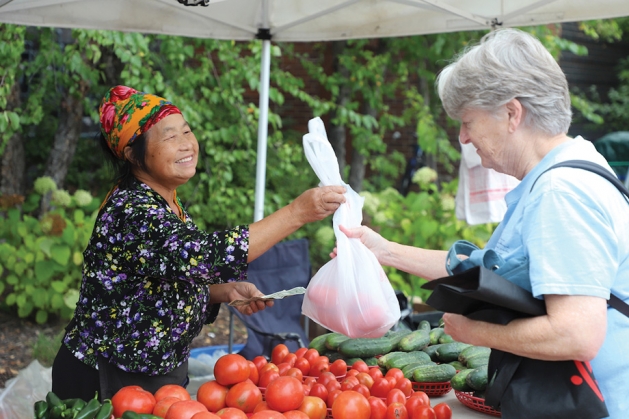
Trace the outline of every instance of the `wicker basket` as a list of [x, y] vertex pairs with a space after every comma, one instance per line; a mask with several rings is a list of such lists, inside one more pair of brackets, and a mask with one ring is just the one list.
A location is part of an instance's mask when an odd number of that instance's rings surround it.
[[414, 391], [422, 391], [430, 397], [437, 397], [442, 396], [450, 392], [452, 388], [449, 380], [445, 382], [412, 382], [412, 387]]
[[464, 392], [455, 390], [455, 394], [457, 398], [462, 404], [471, 409], [497, 417], [501, 417], [501, 413], [493, 408], [489, 406], [485, 405], [485, 399], [473, 396], [473, 393], [469, 392]]

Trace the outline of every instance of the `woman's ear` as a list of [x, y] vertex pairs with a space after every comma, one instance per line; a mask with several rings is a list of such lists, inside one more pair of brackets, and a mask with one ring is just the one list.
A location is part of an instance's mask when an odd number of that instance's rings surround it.
[[519, 100], [514, 98], [505, 105], [507, 109], [509, 119], [508, 126], [509, 132], [512, 133], [516, 131], [519, 126], [523, 123], [524, 115], [525, 110]]
[[128, 146], [123, 149], [123, 152], [126, 160], [135, 165], [136, 163], [131, 147]]

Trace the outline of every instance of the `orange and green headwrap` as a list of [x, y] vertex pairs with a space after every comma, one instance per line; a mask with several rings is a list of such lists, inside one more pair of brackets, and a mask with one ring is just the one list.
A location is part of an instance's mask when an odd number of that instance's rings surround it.
[[150, 94], [138, 91], [132, 88], [122, 85], [111, 88], [103, 99], [99, 111], [101, 130], [112, 152], [120, 159], [124, 159], [124, 149], [127, 145], [131, 145], [136, 138], [147, 131], [154, 125], [166, 116], [173, 114], [181, 114], [180, 110], [169, 101], [163, 98]]

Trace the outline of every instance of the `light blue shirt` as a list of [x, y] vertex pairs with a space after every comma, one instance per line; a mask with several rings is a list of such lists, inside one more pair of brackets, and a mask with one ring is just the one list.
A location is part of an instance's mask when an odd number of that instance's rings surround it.
[[[610, 182], [595, 173], [573, 168], [556, 168], [540, 176], [543, 171], [558, 162], [574, 159], [590, 160], [612, 171], [603, 156], [599, 154], [590, 142], [578, 137], [553, 149], [527, 174], [519, 185], [505, 196], [508, 209], [505, 217], [492, 236], [485, 248], [492, 248], [505, 259], [528, 257], [530, 267], [529, 278], [519, 285], [529, 290], [538, 298], [546, 294], [594, 296], [609, 299], [610, 292], [629, 303], [629, 203]], [[625, 379], [629, 371], [629, 318], [612, 308], [608, 308], [606, 339], [598, 354], [591, 363], [596, 378], [605, 398], [611, 419], [623, 419], [629, 418], [629, 380]], [[533, 182], [539, 177], [534, 187], [530, 192]]]

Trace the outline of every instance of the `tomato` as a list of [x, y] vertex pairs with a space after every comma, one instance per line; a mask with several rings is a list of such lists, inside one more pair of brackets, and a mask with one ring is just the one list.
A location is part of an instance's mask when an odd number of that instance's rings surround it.
[[286, 419], [309, 419], [309, 418], [306, 413], [302, 412], [298, 410], [289, 410], [291, 411], [283, 412], [283, 414]]
[[307, 359], [306, 359], [302, 357], [296, 360], [295, 363], [294, 367], [300, 369], [303, 375], [308, 375], [308, 374], [310, 370], [310, 364]]
[[215, 413], [222, 419], [247, 419], [247, 414], [242, 411], [239, 409], [231, 407], [227, 407], [222, 409]]
[[408, 413], [406, 408], [404, 404], [396, 402], [388, 405], [386, 413], [386, 419], [408, 419]]
[[386, 402], [387, 406], [395, 402], [401, 403], [404, 404], [406, 403], [406, 397], [402, 391], [402, 390], [396, 388], [392, 388], [387, 394], [386, 398]]
[[225, 399], [228, 392], [228, 388], [218, 383], [214, 380], [212, 380], [202, 384], [197, 391], [196, 399], [200, 402], [211, 412], [216, 412], [226, 407]]
[[360, 373], [360, 371], [353, 369], [349, 369], [346, 374], [345, 377], [355, 376]]
[[385, 377], [389, 379], [392, 378], [394, 382], [393, 385], [395, 386], [396, 383], [400, 380], [404, 378], [404, 375], [401, 369], [397, 368], [392, 368], [386, 371]]
[[321, 374], [317, 379], [317, 383], [323, 384], [325, 387], [329, 383], [334, 381], [338, 382], [335, 375], [332, 372], [328, 371], [326, 372], [321, 373]]
[[252, 361], [248, 361], [250, 372], [249, 378], [253, 383], [257, 385], [259, 380], [259, 372], [254, 362]]
[[346, 377], [341, 383], [341, 390], [349, 390], [351, 389], [360, 383], [356, 377], [354, 376], [349, 376], [351, 377]]
[[277, 365], [283, 362], [284, 357], [286, 357], [290, 352], [288, 348], [285, 344], [278, 344], [272, 349], [271, 358], [271, 362]]
[[201, 403], [195, 400], [179, 400], [171, 405], [166, 414], [165, 419], [191, 419], [191, 417], [197, 413], [202, 412], [208, 412], [207, 408]]
[[374, 381], [379, 378], [383, 378], [384, 376], [382, 370], [379, 368], [370, 368], [368, 373], [374, 380]]
[[410, 417], [413, 419], [436, 419], [436, 415], [434, 410], [429, 406], [421, 405], [423, 406], [418, 406], [414, 407], [412, 412], [410, 413]]
[[[286, 419], [286, 418], [282, 413], [270, 410], [264, 410], [266, 411], [261, 411], [253, 414], [249, 419]], [[245, 417], [246, 419], [246, 414]]]
[[233, 407], [238, 408], [247, 413], [251, 413], [257, 404], [262, 401], [262, 394], [259, 388], [251, 381], [248, 380], [243, 382], [233, 385], [229, 390], [226, 396], [225, 402], [228, 407]]
[[292, 367], [294, 366], [297, 358], [295, 354], [294, 353], [290, 353], [286, 355], [282, 361], [282, 363], [287, 363]]
[[426, 393], [422, 391], [418, 391], [413, 393], [409, 399], [407, 399], [406, 404], [407, 410], [410, 418], [413, 419], [414, 412], [417, 406], [430, 406], [431, 401], [430, 400]]
[[451, 419], [452, 417], [452, 411], [448, 404], [444, 402], [434, 405], [433, 409], [436, 415], [436, 419]]
[[304, 397], [304, 393], [302, 383], [294, 377], [284, 376], [280, 376], [271, 382], [267, 387], [265, 393], [265, 399], [270, 409], [279, 411], [280, 412], [297, 409], [303, 401]]
[[317, 379], [318, 378], [307, 376], [303, 378], [303, 380], [304, 384], [310, 387], [312, 387], [316, 382], [317, 384]]
[[366, 398], [361, 394], [352, 390], [348, 390], [341, 393], [334, 401], [332, 407], [332, 415], [334, 419], [369, 419], [371, 412], [370, 405]]
[[225, 386], [242, 382], [248, 379], [250, 374], [250, 369], [248, 361], [241, 355], [237, 354], [227, 354], [220, 357], [216, 362], [214, 368], [214, 372], [215, 380], [220, 384]]
[[297, 359], [302, 358], [308, 349], [307, 347], [300, 347], [294, 352], [296, 356]]
[[401, 378], [403, 379], [398, 380], [396, 384], [395, 383], [395, 388], [402, 390], [406, 397], [410, 397], [413, 392], [412, 383], [408, 378]]
[[329, 362], [326, 357], [320, 357], [313, 362], [315, 363], [311, 363], [311, 367], [308, 375], [311, 376], [318, 377], [324, 372], [329, 372]]
[[310, 348], [305, 352], [303, 357], [308, 361], [311, 366], [320, 355], [316, 348], [314, 348]]
[[256, 366], [259, 372], [262, 368], [262, 367], [268, 363], [268, 360], [263, 356], [255, 356], [252, 361]]
[[329, 370], [337, 377], [345, 376], [347, 373], [347, 364], [345, 360], [341, 359], [336, 360], [330, 364], [330, 366]]
[[339, 390], [341, 389], [341, 385], [337, 380], [329, 382], [326, 386], [326, 390], [327, 388], [328, 392], [335, 390]]
[[373, 385], [370, 390], [371, 394], [377, 397], [386, 398], [388, 393], [393, 387], [393, 383], [383, 376], [382, 378], [375, 380]]
[[334, 390], [330, 392], [329, 393], [327, 401], [326, 399], [326, 404], [328, 408], [332, 408], [334, 402], [339, 395], [343, 393], [343, 391], [341, 390]]
[[277, 364], [279, 374], [281, 375], [285, 375], [287, 371], [291, 368], [291, 364], [287, 363], [282, 362], [282, 363]]
[[327, 408], [326, 401], [314, 396], [306, 396], [303, 401], [298, 410], [306, 414], [309, 419], [325, 419], [327, 415]]
[[190, 418], [192, 419], [219, 419], [221, 418], [217, 415], [213, 413], [206, 411], [204, 412], [199, 412], [195, 414]]
[[356, 377], [360, 384], [364, 385], [369, 389], [373, 386], [374, 382], [374, 380], [368, 373], [362, 372], [356, 375]]
[[365, 372], [366, 374], [369, 370], [369, 367], [364, 360], [357, 360], [352, 364], [351, 368], [360, 372]]
[[369, 390], [366, 386], [362, 384], [359, 384], [352, 388], [352, 390], [357, 392], [361, 394], [367, 398], [371, 395]]
[[318, 397], [322, 399], [323, 400], [327, 400], [327, 399], [329, 392], [325, 385], [320, 383], [315, 383], [311, 388], [309, 394], [311, 396]]
[[277, 365], [273, 363], [267, 363], [259, 370], [260, 376], [267, 371], [272, 370], [279, 372], [279, 369]]
[[262, 401], [256, 405], [252, 413], [255, 413], [264, 410], [270, 410], [268, 407], [267, 403], [264, 401]]
[[371, 412], [370, 419], [385, 419], [387, 412], [387, 406], [385, 402], [381, 398], [373, 396], [367, 397], [371, 408]]
[[260, 376], [258, 383], [258, 386], [264, 388], [268, 387], [269, 384], [280, 376], [278, 371], [272, 370], [268, 370], [270, 371], [263, 372]]
[[153, 415], [163, 418], [165, 417], [168, 410], [172, 404], [176, 402], [182, 400], [178, 398], [170, 396], [171, 397], [165, 397], [160, 400], [156, 403], [152, 412]]
[[118, 390], [111, 399], [114, 411], [114, 416], [117, 418], [121, 417], [125, 411], [130, 410], [139, 413], [152, 413], [156, 403], [156, 401], [153, 394], [143, 389], [139, 386], [126, 386]]
[[302, 371], [297, 368], [294, 368], [294, 367], [287, 370], [284, 375], [287, 376], [291, 376], [296, 378], [301, 381], [303, 381], [303, 375]]
[[166, 397], [176, 397], [182, 400], [190, 400], [191, 397], [187, 390], [182, 386], [174, 384], [167, 384], [158, 389], [154, 394], [156, 402], [158, 402], [162, 399]]

